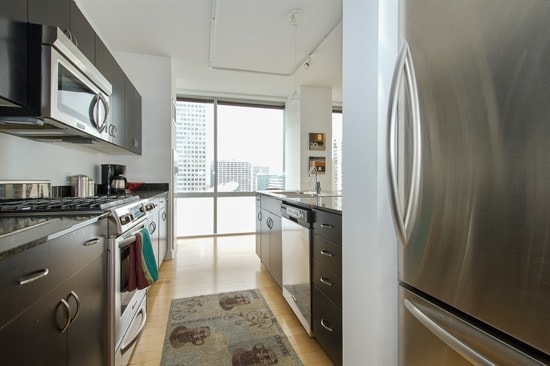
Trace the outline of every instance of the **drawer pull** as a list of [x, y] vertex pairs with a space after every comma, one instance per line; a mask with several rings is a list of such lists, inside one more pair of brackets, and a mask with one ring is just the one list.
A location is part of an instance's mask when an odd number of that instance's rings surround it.
[[99, 244], [100, 240], [99, 238], [97, 238], [89, 240], [84, 243], [84, 246], [92, 246], [98, 244]]
[[333, 254], [329, 251], [325, 250], [321, 250], [320, 253], [322, 255], [329, 257], [333, 257]]
[[326, 321], [324, 320], [326, 319], [321, 319], [320, 323], [323, 327], [324, 328], [328, 331], [331, 332], [333, 332], [333, 328], [330, 327], [328, 322]]
[[330, 280], [331, 279], [329, 279], [325, 277], [321, 276], [319, 280], [320, 280], [320, 282], [328, 286], [332, 286], [332, 284]]
[[46, 276], [49, 274], [49, 269], [45, 268], [40, 270], [33, 273], [27, 277], [20, 280], [19, 280], [18, 284], [22, 286], [28, 284]]
[[325, 228], [333, 229], [333, 226], [329, 224], [321, 224], [320, 227]]
[[67, 319], [65, 324], [61, 330], [60, 328], [60, 333], [64, 333], [68, 328], [71, 322], [70, 313], [70, 306], [66, 300], [65, 299], [61, 299], [60, 301], [63, 306], [65, 307], [67, 315]]

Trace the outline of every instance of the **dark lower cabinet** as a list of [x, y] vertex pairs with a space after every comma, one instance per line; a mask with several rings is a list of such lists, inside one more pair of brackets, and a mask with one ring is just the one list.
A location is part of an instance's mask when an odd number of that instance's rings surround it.
[[105, 277], [97, 274], [106, 273], [105, 262], [107, 256], [101, 255], [71, 277], [62, 283], [40, 300], [28, 308], [0, 330], [0, 343], [2, 347], [0, 354], [0, 365], [105, 365], [107, 352], [106, 335], [106, 306]]
[[279, 209], [280, 212], [280, 200], [268, 196], [262, 195], [257, 205], [256, 218], [256, 252], [264, 266], [281, 289], [282, 287], [282, 220], [280, 214], [273, 213]]
[[342, 310], [335, 303], [314, 286], [312, 288], [312, 325], [313, 333], [321, 346], [336, 365], [342, 365]]
[[5, 300], [0, 315], [0, 365], [107, 365], [107, 296], [106, 283], [107, 257], [106, 253], [107, 219], [103, 219], [11, 256], [0, 261], [0, 293]]
[[336, 365], [342, 365], [342, 251], [341, 215], [315, 209], [314, 216], [312, 243], [312, 325], [313, 333], [321, 346], [327, 353]]

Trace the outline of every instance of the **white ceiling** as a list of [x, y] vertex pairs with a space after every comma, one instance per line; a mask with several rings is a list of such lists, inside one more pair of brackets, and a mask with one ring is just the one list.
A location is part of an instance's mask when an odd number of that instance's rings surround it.
[[[274, 100], [284, 100], [291, 95], [294, 89], [294, 70], [297, 84], [332, 88], [334, 105], [341, 105], [342, 65], [342, 0], [317, 0], [301, 1], [265, 0], [77, 0], [80, 7], [92, 23], [102, 38], [112, 50], [171, 57], [174, 61], [177, 94], [197, 96], [220, 96]], [[295, 9], [302, 10], [302, 20], [294, 28], [287, 13]], [[302, 63], [311, 52], [311, 65], [307, 69]], [[296, 63], [294, 52], [294, 36], [296, 35]]]

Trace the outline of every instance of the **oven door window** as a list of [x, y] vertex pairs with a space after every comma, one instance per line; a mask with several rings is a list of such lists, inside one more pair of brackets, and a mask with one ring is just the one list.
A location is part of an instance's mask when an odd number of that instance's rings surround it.
[[133, 297], [138, 290], [128, 291], [129, 286], [130, 254], [130, 246], [126, 246], [126, 247], [120, 250], [120, 288], [121, 303], [120, 314], [122, 315], [127, 307], [130, 303]]

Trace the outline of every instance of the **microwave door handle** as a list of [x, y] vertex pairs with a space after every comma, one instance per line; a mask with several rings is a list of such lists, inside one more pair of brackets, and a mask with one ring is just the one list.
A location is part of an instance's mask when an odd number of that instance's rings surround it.
[[98, 106], [100, 95], [96, 94], [93, 98], [90, 105], [90, 119], [94, 127], [99, 131], [98, 118]]
[[[99, 93], [94, 96], [90, 108], [90, 115], [92, 124], [94, 125], [97, 131], [101, 133], [106, 128], [106, 124], [107, 116], [109, 111], [107, 102], [105, 98]], [[100, 102], [105, 107], [105, 113], [103, 117], [100, 122]]]
[[101, 122], [99, 126], [98, 124], [98, 129], [100, 133], [104, 131], [107, 126], [107, 121], [109, 113], [110, 113], [109, 104], [107, 100], [102, 94], [98, 94], [99, 100], [98, 98], [97, 107], [98, 112], [97, 115], [99, 120], [99, 103], [102, 103], [103, 107], [105, 111]]

